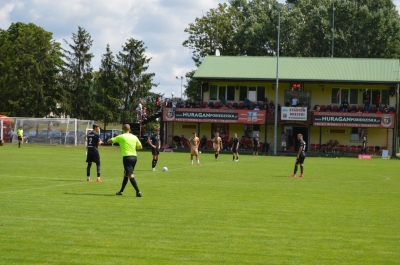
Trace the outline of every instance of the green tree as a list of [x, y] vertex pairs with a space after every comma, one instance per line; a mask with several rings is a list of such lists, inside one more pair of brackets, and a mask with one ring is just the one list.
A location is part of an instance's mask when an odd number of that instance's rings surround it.
[[192, 50], [193, 54], [192, 58], [197, 66], [199, 66], [206, 55], [214, 55], [217, 48], [224, 55], [237, 55], [240, 51], [237, 46], [233, 41], [234, 34], [239, 26], [240, 20], [236, 18], [237, 14], [235, 13], [235, 9], [229, 6], [225, 3], [217, 5], [219, 6], [215, 9], [211, 9], [201, 18], [196, 18], [194, 23], [190, 23], [188, 28], [184, 30], [189, 35], [188, 39], [183, 42], [183, 46]]
[[193, 71], [187, 72], [185, 76], [187, 81], [187, 85], [185, 85], [185, 95], [189, 98], [193, 100], [195, 102], [201, 102], [202, 98], [201, 99], [202, 93], [202, 83], [197, 80], [192, 78], [195, 73], [195, 70], [191, 70]]
[[146, 48], [143, 41], [139, 41], [131, 38], [125, 44], [122, 48], [122, 51], [118, 53], [117, 57], [119, 66], [119, 70], [123, 81], [123, 92], [121, 96], [123, 100], [123, 104], [122, 121], [132, 121], [136, 115], [136, 108], [140, 99], [146, 99], [149, 95], [151, 88], [158, 86], [152, 83], [155, 73], [145, 73], [148, 69], [151, 58], [147, 58], [145, 55]]
[[62, 99], [62, 93], [59, 89], [57, 81], [58, 74], [62, 66], [61, 51], [60, 44], [56, 42], [52, 39], [52, 33], [45, 31], [44, 29], [33, 24], [26, 24], [20, 22], [16, 23], [12, 23], [8, 30], [0, 30], [0, 92], [2, 99], [0, 105], [2, 111], [6, 111], [10, 115], [14, 116], [37, 117], [48, 116], [51, 112], [54, 114], [59, 114], [58, 104]]
[[69, 109], [71, 115], [76, 118], [83, 119], [89, 119], [91, 106], [90, 90], [92, 86], [92, 72], [91, 61], [94, 56], [89, 51], [93, 42], [89, 33], [83, 27], [78, 27], [78, 32], [72, 34], [72, 45], [65, 40], [64, 40], [70, 49], [71, 50], [64, 50], [65, 64], [63, 74], [63, 87], [68, 90], [70, 108]]
[[91, 113], [91, 117], [97, 120], [102, 120], [104, 124], [104, 130], [110, 122], [117, 121], [120, 119], [120, 113], [119, 109], [122, 105], [122, 81], [118, 71], [118, 66], [114, 56], [107, 43], [106, 53], [102, 55], [101, 65], [99, 71], [94, 73], [94, 84], [93, 97], [94, 101]]

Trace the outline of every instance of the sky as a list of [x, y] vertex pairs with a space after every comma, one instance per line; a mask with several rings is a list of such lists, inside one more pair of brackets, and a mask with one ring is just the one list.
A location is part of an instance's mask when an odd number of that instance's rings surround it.
[[[71, 42], [72, 33], [77, 33], [79, 26], [84, 28], [92, 37], [93, 45], [90, 51], [95, 56], [92, 60], [92, 67], [96, 72], [99, 68], [102, 56], [105, 52], [107, 43], [115, 55], [119, 52], [128, 39], [132, 38], [143, 41], [146, 47], [146, 56], [151, 59], [147, 73], [156, 73], [153, 82], [159, 85], [151, 92], [164, 94], [168, 98], [172, 93], [179, 98], [186, 84], [185, 74], [196, 68], [192, 58], [192, 51], [181, 45], [189, 36], [184, 31], [190, 23], [194, 22], [196, 17], [200, 17], [209, 10], [217, 7], [219, 3], [230, 2], [227, 0], [96, 0], [0, 0], [0, 29], [7, 29], [14, 22], [33, 23], [52, 33], [55, 40], [61, 43], [63, 48], [68, 48], [64, 40]], [[399, 10], [400, 0], [393, 1]], [[278, 2], [284, 3], [284, 0], [278, 0]]]

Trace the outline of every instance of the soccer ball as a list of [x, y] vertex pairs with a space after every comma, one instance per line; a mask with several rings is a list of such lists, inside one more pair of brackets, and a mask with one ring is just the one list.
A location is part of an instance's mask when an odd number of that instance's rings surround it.
[[163, 167], [162, 170], [163, 172], [167, 172], [168, 170], [168, 168], [167, 167]]
[[198, 152], [201, 153], [201, 151]]

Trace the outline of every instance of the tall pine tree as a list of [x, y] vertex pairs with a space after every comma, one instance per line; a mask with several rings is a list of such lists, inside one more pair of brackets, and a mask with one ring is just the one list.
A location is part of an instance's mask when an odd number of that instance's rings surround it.
[[63, 76], [64, 86], [69, 93], [70, 101], [70, 113], [72, 117], [83, 119], [89, 119], [91, 106], [90, 90], [92, 86], [92, 72], [91, 61], [94, 56], [89, 51], [93, 42], [89, 33], [83, 27], [78, 27], [78, 32], [72, 34], [72, 42], [71, 44], [64, 40], [70, 49], [71, 50], [64, 50], [65, 65], [64, 67]]

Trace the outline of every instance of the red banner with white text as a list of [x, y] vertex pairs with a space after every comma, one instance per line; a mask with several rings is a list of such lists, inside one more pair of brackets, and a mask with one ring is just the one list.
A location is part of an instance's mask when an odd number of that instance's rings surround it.
[[163, 120], [166, 122], [189, 122], [212, 123], [227, 123], [250, 124], [265, 124], [266, 116], [265, 110], [251, 110], [217, 109], [186, 108], [178, 108], [174, 111], [172, 108], [168, 108], [164, 107], [163, 112]]

